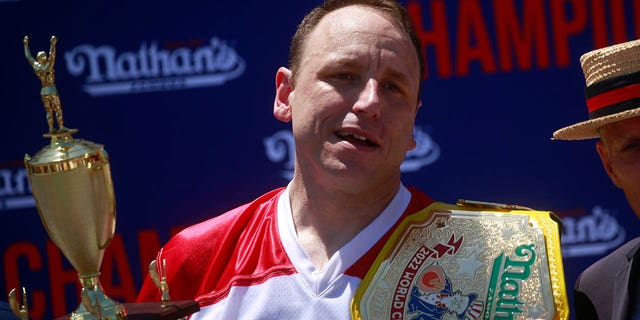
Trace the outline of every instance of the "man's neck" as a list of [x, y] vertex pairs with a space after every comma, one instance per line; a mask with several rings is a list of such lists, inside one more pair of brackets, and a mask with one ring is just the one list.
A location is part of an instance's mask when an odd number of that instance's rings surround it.
[[290, 199], [294, 225], [299, 241], [316, 267], [320, 269], [327, 263], [331, 256], [355, 237], [362, 230], [378, 217], [381, 212], [387, 207], [399, 190], [400, 182], [395, 186], [376, 189], [355, 193], [338, 190], [327, 191], [327, 189], [310, 187], [294, 179], [290, 186]]

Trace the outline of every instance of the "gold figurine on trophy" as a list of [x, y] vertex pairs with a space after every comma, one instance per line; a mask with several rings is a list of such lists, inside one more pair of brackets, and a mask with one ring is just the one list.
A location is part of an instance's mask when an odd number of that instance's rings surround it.
[[[59, 96], [55, 84], [55, 77], [54, 66], [56, 54], [56, 48], [57, 38], [53, 35], [50, 40], [50, 48], [48, 56], [43, 50], [38, 52], [35, 59], [32, 56], [29, 47], [29, 39], [26, 35], [23, 40], [25, 55], [29, 63], [40, 80], [42, 85], [41, 93], [41, 97], [46, 113], [46, 117], [50, 134], [61, 133], [74, 130], [64, 127], [63, 114]], [[54, 115], [58, 126], [57, 130], [54, 125]]]

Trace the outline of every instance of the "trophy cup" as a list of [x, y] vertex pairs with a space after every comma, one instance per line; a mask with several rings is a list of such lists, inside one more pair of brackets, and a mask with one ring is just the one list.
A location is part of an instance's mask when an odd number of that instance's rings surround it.
[[[116, 223], [115, 200], [107, 152], [102, 145], [72, 137], [78, 130], [65, 127], [60, 101], [55, 84], [54, 66], [57, 38], [52, 35], [49, 54], [39, 51], [35, 59], [30, 55], [29, 38], [25, 35], [23, 42], [26, 57], [42, 84], [41, 98], [45, 108], [49, 131], [42, 136], [50, 139], [50, 143], [33, 156], [26, 155], [24, 160], [32, 190], [41, 219], [48, 234], [77, 272], [81, 286], [81, 303], [72, 313], [59, 319], [83, 320], [96, 319], [112, 320], [163, 319], [181, 319], [199, 310], [198, 302], [191, 300], [169, 301], [168, 286], [166, 282], [166, 262], [162, 260], [161, 275], [157, 273], [155, 261], [150, 265], [149, 275], [162, 293], [162, 302], [119, 303], [109, 298], [103, 291], [99, 281], [100, 268], [105, 250], [113, 238]], [[28, 319], [26, 292], [23, 287], [22, 304], [18, 303], [14, 288], [9, 294], [11, 309], [22, 320]]]
[[41, 50], [34, 60], [29, 49], [29, 39], [25, 35], [23, 42], [26, 57], [42, 84], [41, 97], [44, 104], [49, 130], [43, 137], [51, 139], [49, 145], [44, 147], [32, 157], [26, 154], [24, 160], [32, 190], [41, 219], [48, 234], [76, 270], [82, 287], [81, 296], [82, 302], [72, 314], [70, 319], [126, 319], [126, 312], [122, 305], [112, 300], [103, 292], [99, 280], [100, 268], [105, 250], [113, 238], [116, 220], [115, 201], [108, 156], [102, 145], [71, 137], [77, 130], [64, 127], [60, 101], [54, 81], [54, 69], [56, 37], [52, 35], [49, 55]]

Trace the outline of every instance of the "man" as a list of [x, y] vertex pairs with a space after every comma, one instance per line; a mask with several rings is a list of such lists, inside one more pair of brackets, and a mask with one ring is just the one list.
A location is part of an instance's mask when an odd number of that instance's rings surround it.
[[[581, 57], [581, 63], [585, 75], [587, 87], [585, 91], [588, 105], [590, 120], [558, 130], [553, 135], [554, 139], [569, 140], [579, 140], [600, 137], [600, 141], [596, 142], [596, 148], [606, 172], [616, 186], [624, 191], [629, 204], [636, 215], [640, 218], [640, 39], [589, 52]], [[574, 299], [575, 310], [578, 319], [640, 319], [640, 297], [639, 291], [640, 274], [640, 238], [635, 238], [583, 271], [576, 283]]]
[[[166, 260], [167, 280], [173, 300], [196, 299], [202, 308], [192, 319], [262, 318], [267, 319], [350, 319], [350, 304], [355, 291], [384, 244], [401, 218], [424, 208], [434, 201], [422, 193], [402, 186], [400, 166], [407, 152], [416, 146], [412, 133], [420, 101], [419, 95], [423, 66], [421, 46], [405, 9], [394, 0], [330, 0], [318, 6], [303, 19], [292, 41], [290, 52], [290, 67], [277, 70], [274, 115], [280, 121], [291, 122], [296, 145], [294, 177], [287, 187], [271, 191], [250, 203], [187, 229], [171, 240], [158, 255], [159, 261]], [[140, 294], [138, 301], [160, 301], [160, 291], [147, 278]]]

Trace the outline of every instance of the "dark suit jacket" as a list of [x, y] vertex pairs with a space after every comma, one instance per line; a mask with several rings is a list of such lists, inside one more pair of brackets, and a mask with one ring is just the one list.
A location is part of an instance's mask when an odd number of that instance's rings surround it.
[[4, 301], [0, 301], [0, 320], [18, 320], [19, 318], [15, 316], [11, 310], [8, 302]]
[[574, 307], [576, 314], [576, 319], [581, 320], [585, 319], [616, 320], [626, 319], [631, 316], [629, 308], [634, 299], [630, 297], [630, 293], [639, 291], [635, 288], [636, 278], [640, 269], [640, 236], [628, 242], [607, 256], [599, 260], [581, 273], [576, 282], [574, 294]]

